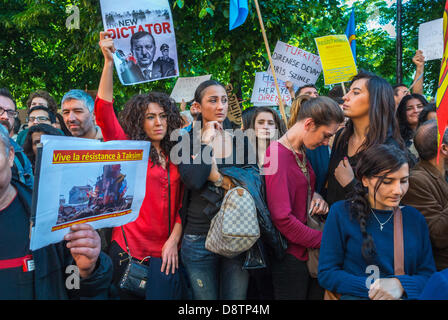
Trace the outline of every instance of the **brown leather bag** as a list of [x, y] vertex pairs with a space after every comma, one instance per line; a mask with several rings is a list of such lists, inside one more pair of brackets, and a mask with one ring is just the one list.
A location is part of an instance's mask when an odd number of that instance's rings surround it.
[[[404, 252], [403, 233], [402, 214], [401, 209], [398, 207], [394, 209], [394, 271], [395, 275], [405, 275], [404, 268]], [[325, 289], [324, 300], [340, 300], [341, 294], [335, 293]]]

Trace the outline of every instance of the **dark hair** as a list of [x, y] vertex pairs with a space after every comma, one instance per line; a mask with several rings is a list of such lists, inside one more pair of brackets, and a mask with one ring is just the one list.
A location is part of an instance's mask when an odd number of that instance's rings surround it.
[[411, 94], [403, 97], [399, 104], [399, 105], [396, 111], [396, 114], [399, 126], [400, 133], [402, 137], [405, 142], [411, 140], [414, 135], [414, 131], [411, 127], [408, 121], [407, 116], [407, 102], [412, 99], [418, 99], [424, 106], [428, 104], [427, 100], [423, 96], [419, 94]]
[[155, 45], [155, 41], [154, 38], [151, 34], [146, 31], [140, 31], [135, 33], [131, 36], [130, 43], [131, 51], [133, 50], [134, 46], [134, 41], [142, 38], [146, 36], [149, 36], [152, 40]]
[[[167, 115], [167, 132], [160, 143], [161, 151], [167, 156], [169, 156], [171, 149], [176, 143], [176, 141], [171, 141], [170, 138], [172, 132], [177, 129], [181, 128], [184, 122], [174, 100], [164, 93], [156, 92], [152, 92], [145, 94], [139, 94], [134, 96], [128, 101], [126, 103], [124, 108], [120, 114], [120, 122], [124, 131], [130, 140], [141, 140], [150, 141], [143, 128], [145, 120], [145, 114], [150, 103], [156, 103], [162, 108]], [[157, 151], [151, 143], [150, 156], [153, 163], [159, 165], [160, 163]]]
[[336, 85], [329, 91], [327, 96], [335, 101], [339, 104], [343, 104], [344, 100], [342, 98], [344, 95], [344, 93], [341, 85]]
[[242, 112], [242, 121], [243, 129], [245, 130], [251, 127], [251, 123], [253, 122], [254, 116], [258, 108], [259, 107], [251, 107], [244, 109]]
[[42, 132], [43, 134], [61, 136], [63, 135], [59, 130], [50, 125], [41, 123], [36, 125], [29, 128], [23, 145], [24, 152], [29, 159], [32, 164], [34, 170], [35, 162], [35, 156], [33, 151], [32, 134], [38, 132]]
[[428, 121], [428, 117], [429, 113], [433, 112], [436, 113], [437, 111], [436, 104], [434, 103], [428, 103], [421, 112], [419, 116], [419, 126], [423, 124], [424, 122]]
[[[435, 158], [438, 153], [438, 127], [436, 118], [425, 122], [418, 128], [414, 138], [414, 145], [421, 159], [428, 161]], [[446, 130], [442, 138], [442, 143], [448, 144], [448, 130]]]
[[[404, 151], [405, 147], [398, 128], [398, 123], [395, 114], [395, 104], [393, 92], [391, 85], [384, 79], [372, 73], [364, 71], [360, 71], [352, 80], [351, 85], [356, 81], [362, 79], [368, 80], [366, 86], [369, 93], [369, 126], [367, 130], [366, 138], [364, 142], [357, 151], [357, 153], [368, 149], [375, 144], [383, 144], [391, 136]], [[349, 119], [346, 124], [337, 143], [341, 143], [348, 144], [349, 138], [354, 134], [354, 125], [352, 119]]]
[[402, 83], [397, 83], [399, 84], [395, 84], [393, 87], [393, 91], [395, 96], [397, 96], [398, 90], [398, 88], [402, 87], [406, 87], [407, 89], [407, 85], [406, 85]]
[[19, 130], [20, 132], [21, 122], [19, 117], [15, 117], [14, 119], [14, 123], [13, 130], [14, 134], [18, 134]]
[[295, 96], [298, 97], [301, 90], [307, 88], [313, 88], [317, 90], [316, 86], [313, 84], [307, 84], [305, 85], [304, 85], [298, 88], [296, 92], [295, 91]]
[[194, 95], [194, 101], [200, 104], [202, 103], [202, 97], [203, 99], [205, 89], [206, 89], [211, 86], [220, 86], [224, 88], [225, 90], [225, 86], [221, 83], [219, 81], [213, 80], [207, 80], [203, 82], [196, 88]]
[[272, 108], [263, 106], [261, 107], [256, 107], [251, 117], [251, 120], [248, 128], [255, 129], [255, 127], [256, 119], [259, 114], [264, 112], [272, 114], [275, 124], [276, 129], [279, 131], [279, 137], [281, 137], [286, 132], [284, 124], [281, 120], [281, 119], [277, 111]]
[[32, 101], [34, 98], [38, 97], [46, 100], [48, 104], [48, 108], [54, 113], [57, 113], [57, 104], [55, 100], [47, 91], [41, 90], [37, 90], [29, 95], [28, 100], [27, 98], [26, 105], [28, 109], [30, 109]]
[[4, 88], [0, 88], [0, 96], [2, 96], [8, 98], [13, 101], [13, 103], [14, 105], [16, 111], [17, 109], [16, 101], [15, 100], [11, 94], [8, 89]]
[[371, 213], [371, 206], [368, 199], [368, 188], [364, 187], [362, 183], [362, 178], [369, 178], [376, 177], [382, 174], [379, 178], [374, 188], [374, 198], [376, 197], [376, 193], [388, 174], [398, 171], [402, 166], [408, 162], [405, 152], [397, 147], [392, 145], [377, 144], [364, 151], [359, 160], [355, 169], [355, 173], [356, 183], [352, 193], [349, 197], [350, 218], [356, 219], [359, 223], [363, 238], [362, 249], [362, 255], [367, 262], [372, 262], [376, 254], [375, 245], [372, 237], [367, 231], [367, 221]]
[[59, 122], [61, 129], [66, 136], [72, 136], [72, 135], [70, 131], [67, 127], [64, 120], [63, 116], [59, 113], [56, 113], [55, 116]]
[[46, 112], [47, 112], [49, 118], [51, 123], [52, 124], [56, 122], [56, 117], [54, 113], [48, 108], [44, 106], [40, 105], [36, 106], [35, 106], [28, 110], [28, 116], [33, 112], [37, 110], [42, 110]]
[[307, 118], [312, 118], [314, 123], [318, 127], [324, 125], [329, 125], [333, 123], [342, 123], [344, 120], [344, 113], [335, 101], [325, 96], [320, 96], [315, 98], [306, 95], [300, 96], [294, 99], [289, 122], [288, 123], [288, 128], [290, 128], [296, 123]]

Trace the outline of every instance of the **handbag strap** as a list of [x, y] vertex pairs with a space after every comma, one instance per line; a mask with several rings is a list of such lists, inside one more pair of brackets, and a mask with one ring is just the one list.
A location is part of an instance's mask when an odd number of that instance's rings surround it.
[[404, 266], [404, 253], [403, 232], [402, 213], [400, 207], [396, 207], [394, 211], [394, 269], [395, 275], [405, 275]]
[[127, 252], [129, 257], [132, 258], [132, 255], [131, 255], [127, 240], [125, 233], [124, 228], [122, 225], [121, 228], [122, 232], [126, 247]]

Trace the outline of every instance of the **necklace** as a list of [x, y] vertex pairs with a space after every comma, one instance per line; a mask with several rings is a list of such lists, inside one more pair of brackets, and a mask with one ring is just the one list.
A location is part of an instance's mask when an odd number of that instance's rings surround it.
[[394, 214], [392, 213], [389, 217], [384, 223], [380, 222], [380, 221], [372, 209], [371, 210], [371, 211], [376, 219], [380, 225], [380, 231], [384, 230], [383, 229], [383, 226], [389, 221]]

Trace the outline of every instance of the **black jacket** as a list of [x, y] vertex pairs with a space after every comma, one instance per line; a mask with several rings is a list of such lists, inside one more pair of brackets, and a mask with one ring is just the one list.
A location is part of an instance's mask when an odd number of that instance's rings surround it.
[[[66, 281], [70, 283], [70, 279], [66, 279], [72, 274], [66, 272], [67, 267], [75, 264], [70, 252], [66, 247], [66, 240], [56, 244], [52, 244], [32, 252], [35, 266], [35, 280], [34, 284], [35, 298], [42, 300], [81, 299], [108, 299], [110, 294], [108, 294], [112, 279], [112, 264], [110, 258], [102, 252], [100, 253], [95, 270], [88, 278], [80, 279], [80, 289], [74, 289], [70, 290], [66, 288]], [[15, 182], [11, 182], [18, 192], [18, 197], [25, 209], [27, 215], [31, 217], [31, 209], [32, 197], [31, 190], [21, 183]]]

